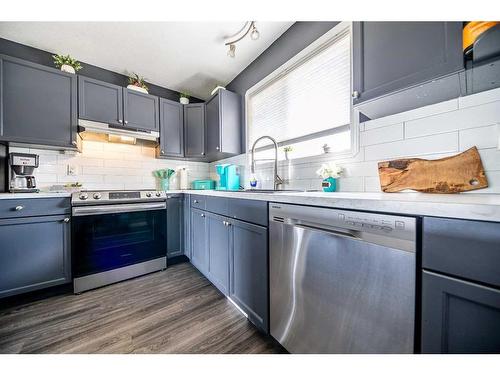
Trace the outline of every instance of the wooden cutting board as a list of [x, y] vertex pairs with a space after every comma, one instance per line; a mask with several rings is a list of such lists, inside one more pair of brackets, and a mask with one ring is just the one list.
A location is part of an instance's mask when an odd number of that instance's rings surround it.
[[435, 160], [429, 160], [416, 158], [392, 160], [378, 163], [378, 167], [381, 187], [382, 191], [387, 192], [396, 192], [408, 189], [430, 193], [455, 193], [485, 188], [489, 186], [477, 147], [473, 147], [468, 150], [460, 154], [453, 156]]

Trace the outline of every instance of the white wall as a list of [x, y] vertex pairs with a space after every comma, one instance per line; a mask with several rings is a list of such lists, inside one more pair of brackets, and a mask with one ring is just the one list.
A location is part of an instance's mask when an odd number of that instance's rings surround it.
[[[157, 179], [152, 175], [153, 170], [169, 168], [177, 169], [181, 166], [187, 167], [189, 181], [196, 179], [207, 179], [209, 170], [208, 163], [155, 159], [155, 148], [142, 145], [130, 145], [92, 141], [83, 141], [82, 153], [65, 153], [57, 151], [12, 147], [9, 152], [28, 152], [40, 154], [39, 167], [35, 173], [37, 184], [43, 191], [52, 185], [58, 185], [78, 181], [83, 183], [85, 189], [101, 190], [110, 189], [116, 190], [129, 189], [157, 189]], [[78, 175], [72, 176], [67, 175], [67, 164], [74, 165]]]
[[[351, 158], [333, 159], [327, 155], [319, 157], [279, 162], [279, 175], [288, 180], [285, 188], [309, 189], [316, 190], [320, 189], [321, 179], [314, 173], [323, 162], [333, 160], [345, 168], [345, 176], [339, 180], [339, 191], [380, 192], [377, 163], [381, 161], [404, 157], [419, 157], [433, 159], [454, 155], [475, 145], [479, 150], [489, 183], [489, 188], [475, 191], [473, 193], [500, 193], [500, 152], [498, 148], [500, 128], [500, 88], [432, 105], [366, 122], [360, 125], [360, 151]], [[250, 173], [246, 154], [210, 164], [211, 178], [216, 178], [214, 165], [221, 163], [233, 163], [242, 166], [242, 175], [245, 187], [249, 187], [248, 180]], [[272, 163], [258, 166], [256, 176], [261, 182], [260, 188], [272, 188]]]

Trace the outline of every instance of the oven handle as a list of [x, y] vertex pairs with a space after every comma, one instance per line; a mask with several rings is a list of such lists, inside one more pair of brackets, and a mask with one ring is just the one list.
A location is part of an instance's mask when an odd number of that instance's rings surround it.
[[95, 206], [81, 207], [73, 207], [72, 212], [72, 216], [81, 216], [98, 215], [116, 213], [120, 213], [135, 212], [144, 211], [159, 210], [166, 209], [166, 202], [161, 202], [159, 203], [142, 203], [130, 204], [108, 205]]

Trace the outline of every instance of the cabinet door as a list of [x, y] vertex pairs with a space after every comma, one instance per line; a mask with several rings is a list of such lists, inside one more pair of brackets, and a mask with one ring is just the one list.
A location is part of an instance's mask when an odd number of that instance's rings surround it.
[[220, 95], [219, 93], [214, 96], [208, 101], [206, 103], [207, 137], [206, 148], [207, 157], [211, 160], [217, 159], [217, 155], [221, 152], [221, 133], [220, 128], [221, 126], [219, 113], [220, 105]]
[[27, 218], [0, 220], [0, 279], [0, 297], [4, 297], [66, 283], [71, 281], [70, 240], [70, 225], [68, 216], [57, 215]]
[[233, 92], [220, 89], [218, 93], [206, 102], [207, 122], [207, 156], [210, 161], [216, 160], [241, 153], [241, 96]]
[[248, 314], [249, 320], [265, 332], [269, 332], [268, 317], [269, 313], [268, 300], [268, 259], [267, 228], [232, 220], [232, 242], [230, 258], [230, 290], [229, 297], [244, 311]]
[[183, 254], [183, 232], [182, 228], [183, 218], [183, 212], [182, 197], [167, 197], [167, 257], [169, 258], [181, 255]]
[[230, 228], [229, 223], [225, 217], [207, 213], [208, 227], [209, 268], [208, 278], [224, 295], [228, 295], [229, 285], [229, 252]]
[[191, 217], [190, 213], [191, 211], [190, 202], [190, 198], [188, 194], [185, 194], [183, 198], [183, 210], [184, 230], [183, 234], [184, 238], [183, 242], [184, 246], [184, 255], [191, 259]]
[[353, 105], [369, 100], [455, 72], [464, 68], [462, 50], [462, 22], [355, 22], [353, 26], [353, 89], [357, 94], [353, 94]]
[[183, 123], [184, 113], [183, 105], [177, 102], [161, 98], [160, 101], [160, 134], [159, 157], [184, 157], [184, 125]]
[[74, 148], [76, 144], [77, 112], [77, 81], [76, 76], [51, 68], [5, 56], [0, 56], [0, 140], [7, 141], [47, 145], [65, 148]]
[[422, 282], [422, 353], [500, 353], [500, 290], [425, 271], [424, 270]]
[[204, 158], [205, 154], [205, 105], [202, 103], [197, 103], [195, 104], [189, 104], [184, 106], [184, 116], [185, 138], [185, 157], [194, 158]]
[[138, 129], [153, 131], [159, 131], [159, 98], [155, 96], [123, 88], [124, 108], [124, 122], [125, 126]]
[[191, 212], [191, 263], [202, 273], [208, 277], [208, 262], [209, 258], [207, 240], [207, 222], [206, 215], [203, 211], [192, 209]]
[[123, 125], [123, 92], [122, 87], [86, 77], [78, 76], [79, 108], [79, 118], [88, 120], [116, 125]]

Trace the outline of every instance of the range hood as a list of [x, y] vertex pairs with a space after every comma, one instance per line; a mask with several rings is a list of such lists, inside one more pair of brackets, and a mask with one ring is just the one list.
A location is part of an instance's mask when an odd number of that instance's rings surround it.
[[112, 125], [104, 123], [80, 119], [78, 121], [78, 132], [82, 140], [95, 140], [111, 142], [117, 142], [135, 144], [137, 140], [141, 140], [154, 143], [158, 143], [159, 132], [154, 131], [150, 131], [117, 125]]

